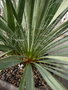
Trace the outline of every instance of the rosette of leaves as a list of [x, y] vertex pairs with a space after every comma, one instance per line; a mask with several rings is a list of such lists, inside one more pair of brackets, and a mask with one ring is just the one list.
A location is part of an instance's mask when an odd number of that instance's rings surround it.
[[[20, 63], [23, 63], [25, 67], [24, 68], [24, 73], [21, 79], [19, 90], [35, 90], [34, 86], [33, 71], [33, 67], [35, 67], [39, 72], [48, 85], [54, 90], [66, 90], [66, 88], [52, 75], [54, 74], [67, 80], [68, 80], [68, 41], [68, 36], [60, 37], [63, 36], [67, 31], [68, 33], [68, 21], [63, 22], [65, 23], [60, 24], [59, 22], [68, 10], [68, 0], [17, 0], [17, 2], [14, 0], [15, 1], [9, 0], [2, 0], [4, 7], [4, 13], [3, 11], [4, 17], [0, 16], [0, 51], [1, 51], [5, 52], [1, 55], [0, 56], [1, 57], [0, 62], [0, 70], [2, 70], [10, 67]], [[6, 57], [2, 57], [6, 55]], [[6, 14], [6, 18], [5, 16]]]

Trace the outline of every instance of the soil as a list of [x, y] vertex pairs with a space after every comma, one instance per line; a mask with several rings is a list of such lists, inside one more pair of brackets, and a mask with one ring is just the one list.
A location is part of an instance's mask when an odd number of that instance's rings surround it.
[[[23, 65], [17, 65], [9, 69], [4, 70], [0, 72], [0, 79], [7, 82], [12, 84], [17, 87], [19, 87], [20, 82], [22, 74], [23, 74], [24, 69]], [[35, 87], [38, 88], [44, 88], [40, 90], [50, 90], [50, 89], [46, 83], [42, 78], [38, 71], [37, 72], [36, 68], [33, 69], [34, 75]]]

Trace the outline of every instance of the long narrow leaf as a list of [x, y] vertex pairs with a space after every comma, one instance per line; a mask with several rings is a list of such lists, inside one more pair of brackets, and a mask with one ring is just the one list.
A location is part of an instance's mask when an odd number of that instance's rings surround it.
[[44, 79], [48, 84], [49, 85], [50, 85], [53, 90], [58, 90], [56, 89], [62, 90], [60, 89], [65, 90], [67, 90], [61, 85], [62, 84], [58, 82], [46, 69], [43, 69], [45, 68], [37, 64], [35, 64], [37, 69], [38, 69]]
[[6, 0], [7, 12], [8, 25], [14, 32], [15, 28], [15, 25], [13, 12], [11, 6], [11, 5], [10, 1], [12, 0], [7, 1], [9, 0]]
[[25, 0], [19, 0], [18, 12], [18, 16], [19, 24], [23, 23], [22, 22], [23, 15], [25, 3]]
[[22, 60], [18, 60], [21, 58], [17, 56], [10, 56], [3, 59], [0, 59], [0, 70], [3, 70], [10, 67], [18, 64], [22, 62]]

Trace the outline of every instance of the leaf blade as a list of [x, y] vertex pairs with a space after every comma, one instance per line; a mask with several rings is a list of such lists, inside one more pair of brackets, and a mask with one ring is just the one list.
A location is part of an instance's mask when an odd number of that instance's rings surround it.
[[44, 79], [45, 81], [46, 79], [46, 81], [49, 85], [49, 87], [50, 85], [52, 89], [55, 90], [59, 89], [59, 90], [63, 89], [61, 90], [66, 90], [54, 77], [46, 70], [40, 65], [36, 64], [35, 64], [37, 69], [38, 69]]
[[0, 70], [3, 70], [10, 67], [18, 64], [22, 62], [22, 60], [18, 60], [21, 58], [17, 56], [10, 56], [3, 59], [0, 59]]

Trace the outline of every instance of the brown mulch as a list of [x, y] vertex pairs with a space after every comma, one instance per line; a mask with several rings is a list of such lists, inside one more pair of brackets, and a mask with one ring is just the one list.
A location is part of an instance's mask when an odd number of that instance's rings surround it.
[[21, 76], [23, 72], [23, 69], [21, 69], [17, 66], [13, 67], [9, 69], [4, 70], [0, 72], [0, 79], [10, 83], [13, 84], [13, 85], [18, 87], [20, 82]]

